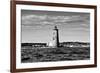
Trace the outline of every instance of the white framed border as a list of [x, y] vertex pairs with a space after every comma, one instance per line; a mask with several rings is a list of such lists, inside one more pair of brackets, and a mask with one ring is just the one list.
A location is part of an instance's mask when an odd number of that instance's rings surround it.
[[[62, 66], [67, 66], [82, 65], [87, 65], [94, 64], [94, 9], [79, 8], [62, 7], [56, 7], [44, 6], [30, 5], [18, 5], [17, 3], [16, 8], [16, 67], [17, 69], [28, 68], [38, 68], [43, 67], [41, 68], [45, 67], [49, 67]], [[20, 38], [21, 34], [20, 34], [21, 32], [21, 9], [32, 10], [39, 10], [52, 11], [56, 11], [71, 12], [77, 12], [88, 13], [86, 12], [90, 13], [90, 60], [85, 60], [71, 61], [67, 61], [53, 62], [46, 62], [32, 63], [21, 63], [21, 36]]]

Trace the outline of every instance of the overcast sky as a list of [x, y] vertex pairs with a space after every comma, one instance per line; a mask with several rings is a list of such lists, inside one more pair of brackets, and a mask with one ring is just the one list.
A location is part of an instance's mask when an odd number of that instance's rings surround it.
[[83, 42], [89, 42], [90, 40], [89, 35], [90, 37], [90, 15], [89, 13], [67, 12], [63, 12], [47, 11], [43, 11], [27, 10], [21, 10], [21, 22], [22, 28], [21, 26], [22, 32], [21, 31], [22, 37], [22, 43], [39, 43], [43, 42], [47, 43], [53, 40], [52, 39], [53, 34], [52, 34], [55, 24], [58, 27], [59, 31], [59, 38], [60, 42], [76, 41]]

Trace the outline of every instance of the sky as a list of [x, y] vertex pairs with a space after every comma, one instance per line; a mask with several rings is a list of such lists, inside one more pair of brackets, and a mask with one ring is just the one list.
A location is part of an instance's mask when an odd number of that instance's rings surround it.
[[89, 42], [90, 40], [90, 13], [86, 13], [80, 12], [82, 13], [76, 12], [64, 12], [48, 11], [32, 10], [21, 10], [21, 39], [22, 43], [47, 43], [51, 41], [52, 41], [53, 36], [54, 26], [58, 26], [57, 27], [59, 30], [59, 41], [62, 42]]

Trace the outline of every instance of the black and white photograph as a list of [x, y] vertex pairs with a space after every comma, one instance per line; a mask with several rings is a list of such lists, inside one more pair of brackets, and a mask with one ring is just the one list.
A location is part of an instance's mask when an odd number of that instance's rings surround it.
[[22, 9], [21, 12], [21, 63], [30, 63], [47, 62], [51, 62], [68, 61], [86, 60], [90, 60], [90, 13], [88, 12], [82, 12], [60, 11], [54, 11], [36, 10], [32, 10]]
[[55, 3], [38, 2], [22, 1], [12, 1], [11, 4], [11, 72], [21, 72], [36, 71], [55, 70], [66, 69], [85, 68], [96, 67], [97, 65], [97, 40], [97, 31], [96, 33], [97, 27], [97, 22], [96, 15], [97, 17], [96, 10], [97, 12], [96, 6], [88, 5], [69, 4]]

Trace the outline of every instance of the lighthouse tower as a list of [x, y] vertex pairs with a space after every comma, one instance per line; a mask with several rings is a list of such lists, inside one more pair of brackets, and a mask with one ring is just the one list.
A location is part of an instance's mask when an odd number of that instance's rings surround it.
[[56, 47], [54, 48], [59, 47], [59, 32], [57, 26], [55, 26], [53, 30], [53, 47]]

